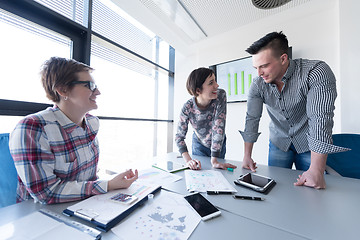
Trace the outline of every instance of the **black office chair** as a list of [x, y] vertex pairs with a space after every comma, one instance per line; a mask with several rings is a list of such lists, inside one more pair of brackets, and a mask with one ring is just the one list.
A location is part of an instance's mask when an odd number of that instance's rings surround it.
[[360, 134], [333, 134], [333, 145], [349, 148], [352, 150], [333, 154], [329, 154], [327, 160], [327, 164], [330, 168], [329, 173], [333, 170], [337, 173], [344, 177], [347, 177], [360, 179]]
[[17, 203], [16, 202], [16, 197], [17, 181], [18, 183], [17, 176], [17, 172], [15, 168], [14, 162], [10, 154], [9, 147], [9, 133], [4, 133], [0, 135], [0, 208], [3, 207]]

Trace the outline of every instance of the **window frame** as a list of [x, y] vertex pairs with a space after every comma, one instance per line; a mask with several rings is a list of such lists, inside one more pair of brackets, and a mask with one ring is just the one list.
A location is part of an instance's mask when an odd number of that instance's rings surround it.
[[[0, 8], [11, 13], [28, 20], [67, 37], [73, 41], [72, 50], [72, 58], [83, 63], [90, 65], [91, 43], [91, 37], [95, 36], [123, 50], [142, 62], [149, 64], [156, 70], [167, 72], [169, 85], [168, 106], [168, 119], [153, 119], [131, 118], [107, 116], [98, 116], [99, 119], [114, 120], [137, 121], [168, 122], [167, 137], [167, 152], [173, 152], [173, 127], [174, 122], [173, 118], [174, 94], [174, 77], [175, 49], [169, 46], [169, 69], [164, 68], [157, 63], [152, 61], [105, 37], [100, 34], [93, 32], [91, 28], [92, 16], [92, 0], [84, 1], [88, 9], [87, 16], [88, 22], [87, 27], [83, 26], [35, 1], [29, 0], [6, 0], [0, 2]], [[52, 105], [42, 103], [18, 101], [4, 99], [0, 99], [0, 115], [9, 116], [24, 116], [42, 110]], [[154, 136], [154, 150], [156, 147], [156, 133]], [[156, 51], [160, 51], [157, 47]], [[156, 149], [154, 153], [156, 156]]]

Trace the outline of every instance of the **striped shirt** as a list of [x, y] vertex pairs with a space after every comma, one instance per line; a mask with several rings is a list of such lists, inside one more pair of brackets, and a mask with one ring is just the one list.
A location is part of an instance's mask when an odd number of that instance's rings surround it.
[[188, 129], [189, 120], [200, 143], [211, 150], [211, 157], [219, 157], [220, 155], [225, 135], [226, 111], [226, 106], [227, 102], [226, 97], [226, 92], [222, 89], [218, 89], [218, 95], [217, 99], [212, 99], [207, 109], [203, 110], [198, 108], [194, 97], [188, 100], [184, 105], [181, 111], [180, 116], [180, 120], [178, 124], [177, 133], [175, 139], [178, 148], [181, 154], [188, 151], [185, 141], [185, 137], [187, 133]]
[[240, 132], [245, 142], [255, 142], [260, 134], [258, 131], [259, 123], [262, 113], [263, 104], [265, 104], [271, 120], [270, 125], [270, 141], [281, 150], [287, 151], [292, 143], [298, 153], [303, 153], [310, 150], [322, 154], [334, 153], [347, 150], [347, 149], [332, 145], [332, 136], [334, 103], [337, 96], [336, 87], [336, 80], [334, 75], [329, 66], [325, 62], [314, 60], [296, 59], [290, 61], [289, 67], [282, 79], [284, 85], [280, 93], [275, 84], [267, 83], [260, 77], [255, 78], [249, 90], [246, 117], [245, 130]]
[[79, 200], [94, 195], [107, 192], [107, 181], [98, 181], [96, 173], [99, 156], [99, 151], [98, 142], [96, 137], [99, 126], [99, 120], [95, 117], [87, 114], [85, 118], [85, 130], [74, 123], [56, 106], [45, 110], [26, 117], [18, 123], [11, 135], [9, 144], [11, 154], [14, 160], [18, 175], [17, 202], [32, 198], [37, 202], [48, 204]]

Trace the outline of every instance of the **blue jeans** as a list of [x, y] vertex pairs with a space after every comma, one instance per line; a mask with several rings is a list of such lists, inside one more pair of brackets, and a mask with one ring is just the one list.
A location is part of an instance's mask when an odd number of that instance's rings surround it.
[[292, 143], [287, 152], [282, 151], [269, 141], [269, 148], [268, 165], [271, 166], [275, 166], [280, 167], [287, 168], [291, 169], [294, 162], [297, 170], [300, 170], [304, 171], [308, 170], [309, 167], [311, 162], [311, 155], [310, 151], [304, 153], [298, 154], [295, 149], [295, 148]]
[[[192, 155], [196, 155], [203, 156], [211, 157], [211, 149], [206, 147], [201, 144], [194, 131], [192, 139]], [[226, 136], [224, 136], [224, 139], [222, 147], [219, 158], [225, 158], [226, 150]]]

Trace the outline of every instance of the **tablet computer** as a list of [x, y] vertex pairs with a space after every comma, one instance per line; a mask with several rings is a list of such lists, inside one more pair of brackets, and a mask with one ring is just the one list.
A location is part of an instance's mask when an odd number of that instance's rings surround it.
[[275, 183], [274, 179], [254, 173], [248, 173], [244, 175], [242, 175], [237, 179], [233, 182], [236, 184], [242, 186], [247, 187], [256, 191], [263, 193], [267, 192]]
[[153, 164], [152, 167], [154, 167], [167, 172], [172, 173], [183, 170], [188, 169], [188, 165], [187, 167], [186, 163], [182, 163], [174, 161], [160, 161], [158, 162]]

